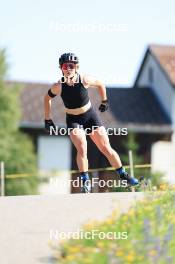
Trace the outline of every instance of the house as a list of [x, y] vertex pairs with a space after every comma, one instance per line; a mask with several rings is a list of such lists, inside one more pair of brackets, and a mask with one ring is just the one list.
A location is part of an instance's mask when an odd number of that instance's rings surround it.
[[166, 142], [162, 141], [153, 144], [151, 153], [151, 157], [152, 167], [153, 171], [161, 171], [166, 175], [166, 179], [171, 183], [175, 183], [175, 177], [173, 177], [173, 173], [175, 169], [175, 112], [175, 46], [150, 45], [147, 50], [144, 57], [135, 82], [134, 86], [143, 89], [143, 87], [147, 86], [151, 88], [161, 105], [163, 110], [169, 118], [171, 126], [172, 133], [170, 142]]
[[145, 54], [144, 58], [136, 78], [134, 85], [134, 87], [138, 87], [140, 88], [147, 87], [151, 88], [157, 98], [162, 106], [163, 111], [164, 110], [171, 121], [171, 125], [174, 130], [175, 124], [175, 46], [150, 45], [147, 50]]
[[[103, 121], [106, 128], [127, 128], [128, 133], [134, 132], [140, 146], [139, 153], [144, 159], [146, 163], [151, 161], [151, 150], [154, 143], [161, 141], [172, 142], [175, 123], [175, 47], [154, 45], [150, 45], [147, 49], [142, 63], [139, 70], [134, 84], [132, 88], [107, 87], [107, 94], [109, 99], [110, 107], [109, 111], [103, 113], [99, 113]], [[21, 130], [30, 135], [33, 140], [38, 157], [38, 169], [42, 171], [64, 170], [77, 169], [76, 160], [76, 151], [68, 136], [49, 136], [44, 130], [43, 99], [50, 86], [49, 84], [35, 83], [21, 83], [24, 87], [21, 94], [21, 102], [22, 116], [20, 126]], [[98, 150], [88, 138], [88, 156], [90, 168], [108, 167], [110, 166], [107, 160]], [[52, 117], [55, 123], [60, 127], [66, 127], [64, 108], [60, 97], [54, 97], [52, 107]], [[127, 140], [125, 135], [111, 135], [110, 139], [112, 146], [120, 153], [124, 152], [123, 142]], [[96, 89], [89, 89], [89, 95], [93, 104], [97, 111], [100, 103], [100, 99]], [[100, 172], [100, 177], [104, 176], [106, 172]]]

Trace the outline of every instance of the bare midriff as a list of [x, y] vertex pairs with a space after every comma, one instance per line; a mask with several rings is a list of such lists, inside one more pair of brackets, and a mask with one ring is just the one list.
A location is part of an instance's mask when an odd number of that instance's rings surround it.
[[65, 110], [67, 114], [78, 115], [82, 114], [88, 111], [91, 107], [91, 103], [90, 100], [87, 104], [82, 107], [73, 109], [67, 108], [65, 108]]

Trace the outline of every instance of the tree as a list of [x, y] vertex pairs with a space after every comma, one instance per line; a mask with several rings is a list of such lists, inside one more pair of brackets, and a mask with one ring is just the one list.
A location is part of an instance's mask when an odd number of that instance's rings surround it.
[[36, 157], [32, 143], [31, 139], [21, 132], [19, 130], [20, 116], [19, 97], [22, 87], [18, 85], [10, 84], [6, 81], [7, 70], [8, 66], [6, 60], [6, 55], [5, 50], [0, 50], [0, 160], [5, 161], [5, 170], [6, 174], [29, 173], [34, 177], [11, 179], [6, 179], [5, 190], [5, 194], [9, 195], [36, 194], [38, 189], [38, 181], [36, 175]]
[[[138, 154], [139, 148], [139, 144], [136, 140], [136, 135], [132, 133], [129, 133], [127, 137], [127, 140], [123, 142], [123, 145], [125, 149], [125, 153], [127, 154], [124, 154], [121, 156], [122, 160], [125, 164], [129, 164], [129, 155], [128, 153], [130, 149], [132, 152], [134, 166], [135, 165], [143, 164], [144, 162], [144, 158]], [[134, 168], [134, 175], [136, 178], [140, 178], [140, 176], [147, 176], [148, 173], [149, 175], [150, 170], [148, 169], [142, 169]]]
[[126, 164], [129, 164], [129, 160], [128, 151], [130, 150], [132, 151], [133, 159], [134, 164], [142, 164], [144, 161], [143, 157], [142, 157], [138, 155], [139, 145], [136, 140], [136, 138], [135, 134], [131, 133], [129, 133], [127, 137], [127, 141], [126, 139], [123, 143], [123, 147], [125, 148], [125, 153], [127, 154], [123, 154], [121, 157], [122, 161]]

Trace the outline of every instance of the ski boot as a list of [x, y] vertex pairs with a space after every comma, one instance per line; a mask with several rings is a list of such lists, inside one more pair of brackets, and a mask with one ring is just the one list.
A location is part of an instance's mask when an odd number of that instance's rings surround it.
[[126, 180], [127, 182], [128, 187], [133, 186], [135, 186], [139, 184], [139, 180], [133, 177], [129, 176], [129, 174], [125, 171], [121, 174], [120, 175], [121, 180]]
[[91, 183], [89, 177], [89, 175], [87, 174], [82, 174], [81, 176], [80, 174], [81, 184], [81, 192], [84, 193], [90, 193], [91, 191]]

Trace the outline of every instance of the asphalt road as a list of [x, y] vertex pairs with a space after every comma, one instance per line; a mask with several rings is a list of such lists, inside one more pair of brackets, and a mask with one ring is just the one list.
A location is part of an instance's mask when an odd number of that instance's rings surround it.
[[71, 231], [74, 232], [81, 228], [81, 225], [91, 220], [102, 220], [111, 214], [112, 210], [117, 207], [123, 212], [127, 211], [130, 206], [134, 203], [136, 199], [143, 197], [142, 193], [94, 193], [90, 194], [79, 194], [57, 195], [48, 195], [43, 196], [39, 195], [27, 196], [18, 196], [0, 197], [0, 263], [5, 264], [32, 264], [53, 263], [53, 252], [49, 245], [49, 242], [58, 243], [57, 239], [54, 241], [50, 239], [50, 231], [65, 232]]

